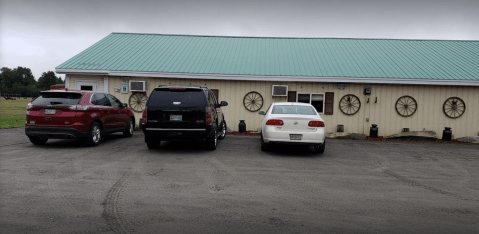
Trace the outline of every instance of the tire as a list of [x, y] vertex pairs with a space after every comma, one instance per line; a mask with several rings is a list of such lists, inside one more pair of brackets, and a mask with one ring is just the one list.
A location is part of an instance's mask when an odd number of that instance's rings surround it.
[[314, 146], [314, 148], [315, 152], [319, 154], [323, 154], [325, 150], [325, 142], [324, 140], [323, 144], [319, 144]]
[[32, 143], [35, 145], [44, 145], [48, 140], [48, 138], [46, 137], [29, 137], [29, 139], [31, 142]]
[[134, 128], [134, 124], [135, 126], [133, 118], [130, 118], [128, 121], [127, 125], [125, 126], [125, 130], [123, 132], [123, 136], [126, 137], [131, 137], [133, 136]]
[[264, 151], [268, 151], [269, 149], [269, 144], [264, 142], [263, 137], [261, 134], [261, 150]]
[[216, 133], [217, 133], [215, 130], [211, 137], [208, 138], [206, 142], [207, 146], [207, 149], [212, 150], [216, 150], [217, 144], [217, 137]]
[[84, 140], [87, 146], [95, 146], [99, 145], [102, 138], [103, 133], [102, 132], [101, 125], [97, 122], [93, 122], [93, 124], [92, 124], [89, 132], [88, 135]]
[[222, 132], [218, 138], [220, 140], [224, 139], [226, 135], [227, 127], [226, 123], [227, 122], [223, 121], [221, 132], [222, 130]]
[[147, 141], [146, 143], [148, 148], [151, 149], [159, 149], [160, 147], [161, 141]]

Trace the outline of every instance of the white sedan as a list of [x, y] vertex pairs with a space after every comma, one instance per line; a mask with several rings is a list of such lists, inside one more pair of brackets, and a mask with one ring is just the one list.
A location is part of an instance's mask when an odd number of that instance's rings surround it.
[[312, 105], [304, 103], [286, 102], [281, 102], [279, 103], [273, 103], [266, 112], [260, 110], [259, 114], [264, 116], [261, 127], [261, 150], [266, 152], [271, 144], [297, 144], [310, 145], [314, 146], [315, 152], [322, 154], [325, 149], [325, 125], [323, 120]]

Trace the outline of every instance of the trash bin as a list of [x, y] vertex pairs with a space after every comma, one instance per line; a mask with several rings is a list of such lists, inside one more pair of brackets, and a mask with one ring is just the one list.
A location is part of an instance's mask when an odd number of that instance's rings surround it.
[[370, 129], [370, 137], [373, 138], [378, 138], [378, 125], [374, 124], [372, 124], [372, 127]]
[[452, 130], [450, 129], [453, 129], [449, 127], [445, 127], [445, 129], [443, 131], [442, 140], [447, 141], [451, 141], [452, 135]]
[[238, 126], [239, 128], [239, 132], [246, 132], [246, 125], [245, 120], [240, 120], [240, 122]]

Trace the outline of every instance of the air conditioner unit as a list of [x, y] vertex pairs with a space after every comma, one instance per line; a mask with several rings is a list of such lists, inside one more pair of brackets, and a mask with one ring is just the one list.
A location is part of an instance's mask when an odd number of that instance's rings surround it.
[[286, 85], [273, 85], [272, 88], [272, 96], [287, 96], [288, 92], [288, 86]]
[[130, 91], [133, 92], [144, 92], [148, 91], [146, 89], [146, 81], [130, 81]]

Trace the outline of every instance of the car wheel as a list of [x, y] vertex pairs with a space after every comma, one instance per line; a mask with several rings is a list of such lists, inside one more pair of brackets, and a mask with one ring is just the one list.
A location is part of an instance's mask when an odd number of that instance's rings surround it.
[[207, 138], [207, 148], [210, 150], [215, 150], [217, 146], [217, 137], [216, 133], [217, 133], [215, 130], [211, 137], [210, 136], [208, 140]]
[[225, 138], [227, 129], [227, 126], [225, 121], [223, 121], [221, 133], [219, 137], [217, 138], [221, 140]]
[[261, 150], [264, 151], [268, 151], [269, 149], [269, 144], [264, 142], [263, 137], [261, 134]]
[[314, 149], [316, 153], [323, 154], [325, 150], [325, 142], [324, 140], [323, 144], [319, 144], [314, 146]]
[[125, 130], [123, 132], [123, 136], [127, 137], [131, 137], [133, 135], [134, 129], [134, 123], [133, 118], [131, 118], [128, 120], [128, 124], [125, 126]]
[[160, 147], [161, 141], [147, 141], [146, 144], [147, 142], [147, 147], [150, 149], [159, 149]]
[[32, 144], [33, 143], [35, 145], [44, 145], [48, 140], [48, 138], [46, 137], [29, 137], [29, 138]]
[[85, 143], [89, 146], [98, 146], [102, 138], [102, 132], [100, 124], [98, 122], [94, 122], [91, 126], [89, 133], [85, 140]]

